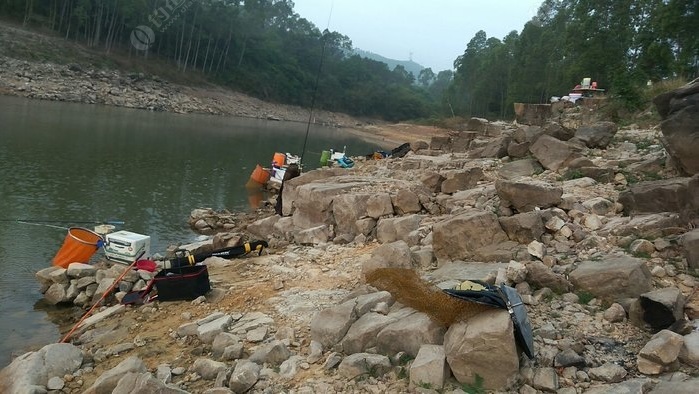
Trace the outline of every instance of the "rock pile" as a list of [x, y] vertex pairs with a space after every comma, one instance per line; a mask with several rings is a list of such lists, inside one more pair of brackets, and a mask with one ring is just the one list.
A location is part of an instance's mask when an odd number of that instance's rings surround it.
[[[124, 310], [118, 319], [106, 319], [76, 339], [85, 358], [67, 371], [46, 374], [27, 383], [45, 387], [54, 376], [66, 382], [63, 392], [126, 390], [150, 390], [218, 393], [237, 392], [481, 392], [485, 390], [526, 393], [694, 392], [699, 382], [699, 300], [697, 272], [699, 265], [699, 206], [695, 201], [699, 175], [682, 176], [669, 166], [659, 131], [592, 123], [572, 131], [555, 122], [541, 126], [521, 126], [475, 119], [462, 132], [412, 145], [412, 152], [400, 159], [363, 161], [357, 157], [355, 168], [315, 170], [289, 181], [284, 188], [283, 216], [267, 216], [250, 223], [236, 225], [235, 231], [267, 240], [276, 253], [232, 262], [209, 259], [214, 292], [192, 303], [156, 303]], [[526, 305], [534, 331], [535, 359], [524, 358], [514, 338], [512, 321], [505, 310], [489, 310], [447, 326], [401, 302], [391, 293], [366, 285], [364, 279], [380, 268], [414, 269], [430, 287], [449, 288], [471, 278], [515, 287]], [[62, 300], [78, 274], [51, 270], [41, 274], [53, 299]], [[197, 209], [190, 220], [217, 224], [215, 211]], [[12, 374], [22, 360], [18, 359], [1, 373]], [[144, 328], [158, 335], [144, 335]]]

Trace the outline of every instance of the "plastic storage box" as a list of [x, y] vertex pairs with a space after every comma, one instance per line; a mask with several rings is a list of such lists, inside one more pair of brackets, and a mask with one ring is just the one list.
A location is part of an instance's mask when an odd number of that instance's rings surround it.
[[105, 250], [106, 257], [110, 260], [126, 264], [131, 264], [138, 258], [145, 258], [150, 257], [150, 250], [151, 240], [150, 236], [135, 233], [127, 231], [119, 231], [106, 235]]

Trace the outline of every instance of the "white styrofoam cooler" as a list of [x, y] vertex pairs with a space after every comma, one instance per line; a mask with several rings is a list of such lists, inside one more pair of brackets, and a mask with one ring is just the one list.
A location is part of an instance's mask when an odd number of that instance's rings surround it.
[[117, 232], [111, 233], [106, 235], [105, 250], [106, 257], [110, 260], [127, 264], [131, 264], [138, 258], [145, 258], [150, 257], [150, 247], [151, 241], [150, 236], [144, 235], [122, 230]]

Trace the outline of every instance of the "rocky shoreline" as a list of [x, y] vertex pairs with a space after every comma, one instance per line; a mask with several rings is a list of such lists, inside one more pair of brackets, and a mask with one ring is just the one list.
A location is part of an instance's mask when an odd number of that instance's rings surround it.
[[[0, 373], [2, 392], [79, 392], [302, 393], [324, 392], [375, 393], [551, 392], [566, 393], [693, 393], [699, 382], [699, 229], [699, 172], [692, 137], [692, 111], [683, 111], [699, 88], [696, 84], [667, 96], [661, 128], [641, 129], [597, 121], [571, 129], [553, 121], [541, 127], [472, 119], [461, 131], [414, 142], [406, 157], [367, 161], [358, 157], [353, 169], [330, 168], [311, 171], [284, 184], [282, 217], [268, 207], [248, 217], [203, 208], [192, 211], [190, 226], [216, 235], [191, 250], [211, 249], [261, 239], [270, 245], [264, 252], [230, 260], [213, 257], [206, 259], [212, 291], [192, 301], [156, 301], [129, 307], [116, 303], [127, 291], [142, 288], [152, 274], [133, 271], [92, 321], [75, 335], [71, 343], [50, 345], [17, 358]], [[515, 339], [512, 320], [504, 308], [470, 313], [473, 308], [442, 293], [469, 278], [509, 285], [520, 293], [533, 328], [534, 358], [528, 359]], [[124, 269], [74, 264], [67, 269], [50, 268], [38, 273], [51, 303], [74, 302], [85, 288], [86, 306]], [[455, 308], [460, 311], [450, 324], [443, 323]]]

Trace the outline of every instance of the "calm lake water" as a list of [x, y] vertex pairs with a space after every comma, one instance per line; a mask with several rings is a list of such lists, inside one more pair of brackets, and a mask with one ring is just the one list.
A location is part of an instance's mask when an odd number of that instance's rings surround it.
[[[126, 222], [117, 228], [151, 236], [151, 252], [164, 252], [169, 244], [192, 242], [198, 236], [188, 228], [187, 219], [192, 209], [202, 207], [240, 211], [249, 210], [248, 193], [244, 186], [256, 164], [268, 166], [275, 152], [301, 154], [307, 124], [201, 115], [183, 115], [101, 106], [32, 100], [0, 96], [0, 339], [0, 369], [8, 364], [12, 356], [61, 339], [57, 327], [48, 317], [57, 309], [44, 303], [33, 273], [47, 266], [62, 244], [68, 230], [62, 228], [76, 225], [91, 228], [99, 221], [118, 220]], [[312, 126], [303, 163], [306, 169], [317, 167], [321, 150], [347, 146], [347, 155], [365, 155], [378, 147], [335, 129]], [[51, 221], [49, 226], [18, 223], [18, 219]], [[96, 257], [104, 255], [98, 250]]]

